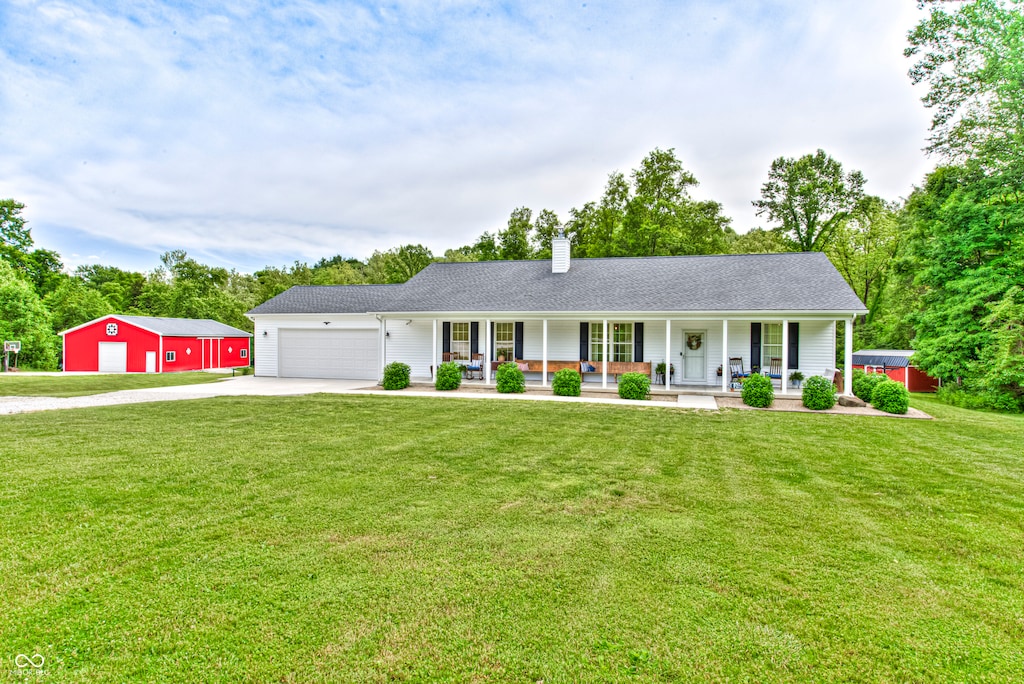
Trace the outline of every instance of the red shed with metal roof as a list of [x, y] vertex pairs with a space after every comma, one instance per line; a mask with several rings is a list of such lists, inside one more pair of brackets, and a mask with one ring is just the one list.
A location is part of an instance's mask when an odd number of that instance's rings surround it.
[[853, 353], [853, 368], [864, 370], [869, 373], [884, 373], [893, 380], [902, 384], [911, 392], [935, 392], [939, 384], [937, 380], [929, 376], [912, 365], [911, 358], [913, 354], [913, 350], [881, 350], [863, 350]]
[[63, 370], [71, 371], [153, 373], [241, 367], [248, 366], [251, 335], [244, 331], [213, 320], [109, 315], [61, 332], [63, 339]]

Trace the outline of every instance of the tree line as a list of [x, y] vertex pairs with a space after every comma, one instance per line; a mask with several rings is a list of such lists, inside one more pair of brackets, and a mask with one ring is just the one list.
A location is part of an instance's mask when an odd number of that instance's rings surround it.
[[928, 151], [941, 162], [907, 198], [893, 201], [865, 193], [866, 177], [820, 150], [795, 158], [774, 159], [754, 206], [767, 225], [738, 235], [718, 202], [695, 200], [690, 193], [699, 182], [671, 149], [653, 149], [630, 173], [610, 172], [602, 195], [560, 216], [548, 209], [514, 208], [503, 228], [483, 232], [474, 242], [436, 255], [423, 245], [411, 244], [376, 253], [365, 261], [339, 256], [247, 273], [201, 264], [179, 249], [163, 254], [161, 264], [147, 274], [91, 264], [66, 274], [57, 253], [35, 247], [22, 213], [24, 206], [12, 199], [0, 201], [0, 335], [23, 341], [23, 362], [43, 369], [57, 365], [58, 331], [109, 313], [210, 318], [251, 331], [246, 311], [292, 286], [404, 282], [434, 261], [550, 259], [552, 238], [561, 233], [570, 240], [572, 257], [602, 257], [824, 251], [871, 312], [855, 324], [855, 348], [914, 348], [917, 366], [948, 384], [945, 393], [953, 402], [1024, 411], [1024, 155], [1024, 0], [973, 0], [951, 10], [937, 0], [921, 0], [930, 13], [908, 36], [911, 81], [928, 87], [923, 101], [933, 114]]

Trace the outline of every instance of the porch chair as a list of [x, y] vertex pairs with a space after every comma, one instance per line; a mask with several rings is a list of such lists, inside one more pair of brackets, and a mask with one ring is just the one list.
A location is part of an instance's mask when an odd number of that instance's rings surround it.
[[472, 355], [470, 363], [465, 368], [467, 379], [478, 379], [483, 380], [483, 371], [482, 354], [477, 353]]
[[777, 357], [772, 357], [768, 368], [766, 374], [771, 380], [780, 380], [780, 386], [781, 388], [782, 374], [782, 359]]
[[741, 357], [731, 357], [729, 361], [730, 377], [730, 382], [736, 378], [745, 378], [750, 376], [750, 373], [746, 372], [743, 367], [743, 361]]

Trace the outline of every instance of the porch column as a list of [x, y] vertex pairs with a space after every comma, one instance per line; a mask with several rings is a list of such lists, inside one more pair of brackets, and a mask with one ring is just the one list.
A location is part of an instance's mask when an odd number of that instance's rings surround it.
[[665, 331], [666, 335], [665, 342], [665, 387], [666, 391], [670, 389], [671, 375], [671, 321], [667, 318]]
[[603, 327], [602, 370], [602, 388], [607, 389], [607, 373], [609, 360], [608, 351], [609, 347], [608, 332], [608, 321], [604, 319], [602, 323]]
[[728, 341], [728, 319], [723, 318], [722, 325], [723, 348], [722, 375], [722, 384], [721, 388], [722, 392], [727, 392], [729, 388], [730, 376]]
[[484, 355], [485, 359], [484, 370], [484, 381], [485, 385], [490, 383], [491, 359], [490, 321], [488, 318], [485, 322], [485, 336]]
[[543, 319], [542, 336], [542, 387], [547, 385], [546, 381], [548, 369], [548, 319]]
[[430, 366], [430, 370], [432, 379], [436, 377], [434, 371], [437, 365], [437, 361], [438, 357], [437, 353], [438, 331], [438, 320], [433, 318], [432, 335], [432, 354]]
[[848, 317], [845, 322], [844, 359], [844, 383], [843, 394], [847, 396], [853, 396], [852, 384], [853, 380], [852, 372], [853, 362], [853, 319]]
[[788, 320], [782, 320], [782, 347], [781, 394], [787, 394], [789, 367], [788, 368], [789, 345]]

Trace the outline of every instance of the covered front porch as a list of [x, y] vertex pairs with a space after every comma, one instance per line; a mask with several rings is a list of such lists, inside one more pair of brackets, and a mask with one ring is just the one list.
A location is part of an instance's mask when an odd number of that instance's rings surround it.
[[[777, 316], [753, 315], [654, 318], [648, 314], [625, 315], [617, 313], [599, 316], [550, 316], [446, 314], [381, 319], [382, 367], [393, 360], [410, 364], [414, 380], [431, 383], [437, 365], [448, 360], [465, 365], [480, 363], [482, 378], [464, 381], [482, 386], [493, 385], [495, 368], [504, 360], [520, 363], [530, 387], [549, 388], [553, 372], [568, 367], [583, 371], [583, 390], [615, 390], [618, 372], [641, 369], [652, 378], [652, 391], [712, 394], [729, 394], [732, 379], [731, 368], [738, 360], [744, 372], [768, 369], [769, 359], [778, 363], [775, 383], [779, 394], [799, 393], [789, 382], [790, 372], [799, 370], [803, 376], [825, 375], [835, 367], [837, 323], [842, 322], [847, 340], [852, 339], [852, 317], [811, 316], [798, 314]], [[852, 395], [852, 374], [844, 371], [842, 393]], [[852, 347], [845, 348], [843, 370], [852, 369]]]

